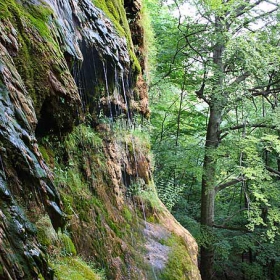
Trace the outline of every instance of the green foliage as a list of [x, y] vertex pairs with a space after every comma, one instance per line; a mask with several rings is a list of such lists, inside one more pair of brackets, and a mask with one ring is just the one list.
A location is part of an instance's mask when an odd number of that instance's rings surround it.
[[181, 185], [175, 184], [174, 186], [173, 180], [169, 180], [164, 178], [164, 180], [160, 181], [161, 180], [157, 180], [157, 189], [159, 197], [169, 210], [171, 210], [174, 205], [178, 202], [183, 192], [186, 187], [185, 185]]
[[250, 279], [255, 280], [262, 279], [263, 276], [262, 267], [255, 263], [253, 264], [244, 263], [243, 265], [242, 263], [242, 270], [244, 271], [244, 275], [245, 279]]
[[[173, 212], [180, 222], [189, 229], [196, 238], [200, 246], [206, 247], [210, 244], [216, 250], [215, 265], [217, 276], [221, 278], [232, 273], [239, 279], [273, 279], [276, 273], [270, 275], [266, 266], [272, 266], [278, 256], [274, 255], [272, 260], [264, 256], [266, 264], [255, 258], [260, 252], [264, 252], [269, 242], [278, 242], [279, 234], [279, 195], [278, 191], [279, 167], [279, 111], [278, 106], [279, 80], [279, 64], [280, 52], [275, 39], [280, 37], [274, 33], [279, 27], [276, 16], [276, 12], [267, 14], [258, 5], [252, 9], [247, 1], [233, 1], [205, 0], [188, 2], [199, 12], [186, 16], [181, 9], [180, 20], [176, 18], [179, 13], [171, 2], [165, 2], [163, 6], [157, 5], [157, 1], [148, 1], [152, 11], [157, 47], [157, 66], [152, 83], [150, 99], [153, 111], [151, 122], [153, 126], [152, 137], [152, 149], [155, 154], [155, 178], [160, 198], [173, 209]], [[200, 199], [201, 191], [200, 187], [203, 174], [209, 176], [205, 181], [212, 182], [211, 188], [219, 190], [215, 197], [215, 224], [225, 228], [211, 231], [201, 230], [199, 226]], [[217, 143], [210, 148], [205, 148], [206, 129], [209, 123], [209, 109], [216, 112], [221, 111], [220, 120], [215, 127], [208, 127], [208, 134], [218, 128]], [[211, 172], [202, 173], [203, 164], [209, 164]], [[253, 258], [247, 263], [241, 259], [250, 254]], [[242, 177], [244, 179], [228, 185], [225, 184]], [[240, 236], [242, 232], [248, 232], [249, 228], [249, 232], [243, 240]], [[176, 1], [179, 6], [187, 1]], [[260, 235], [265, 245], [259, 244]]]
[[162, 83], [159, 88], [160, 92], [157, 88], [151, 90], [151, 105], [153, 112], [151, 119], [151, 123], [153, 126], [151, 142], [153, 151], [155, 156], [155, 181], [160, 199], [171, 209], [178, 201], [183, 191], [196, 184], [201, 177], [201, 163], [203, 155], [203, 149], [200, 135], [204, 128], [205, 118], [204, 112], [198, 107], [191, 103], [193, 96], [189, 96], [185, 95], [182, 106], [184, 110], [180, 112], [180, 125], [178, 137], [177, 138], [178, 119], [180, 100], [179, 95], [180, 93], [175, 86], [168, 83]]
[[129, 186], [129, 187], [127, 191], [127, 195], [132, 196], [140, 195], [144, 190], [145, 183], [141, 180], [136, 180], [138, 181], [132, 182]]

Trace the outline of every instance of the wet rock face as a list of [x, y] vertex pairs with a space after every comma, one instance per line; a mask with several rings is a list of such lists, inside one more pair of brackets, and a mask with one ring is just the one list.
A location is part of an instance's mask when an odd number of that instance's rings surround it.
[[60, 137], [72, 130], [74, 124], [82, 120], [84, 114], [90, 112], [97, 122], [101, 114], [113, 118], [122, 114], [129, 118], [133, 116], [129, 105], [133, 97], [132, 90], [135, 80], [126, 40], [118, 35], [112, 23], [105, 17], [104, 13], [95, 7], [90, 0], [74, 1], [70, 0], [20, 1], [9, 0], [4, 6], [6, 13], [0, 21], [0, 197], [1, 204], [0, 239], [0, 279], [37, 279], [40, 274], [46, 279], [53, 279], [53, 274], [49, 268], [39, 243], [36, 238], [36, 230], [29, 221], [36, 222], [39, 216], [47, 213], [51, 219], [54, 228], [64, 228], [65, 217], [61, 209], [61, 202], [53, 181], [53, 175], [43, 159], [38, 147], [37, 138], [48, 136]]
[[84, 51], [84, 47], [98, 51], [99, 59], [106, 61], [111, 62], [112, 66], [128, 71], [130, 60], [127, 45], [125, 39], [118, 36], [111, 22], [105, 17], [104, 13], [95, 7], [90, 0], [75, 1], [71, 0], [57, 1], [59, 0], [46, 0], [46, 1], [54, 11], [54, 16], [59, 26], [57, 35], [61, 43], [63, 50], [75, 60], [86, 61], [90, 59]]
[[[36, 239], [36, 230], [24, 213], [26, 209], [35, 218], [40, 212], [46, 212], [51, 216], [54, 228], [63, 227], [64, 221], [64, 215], [60, 207], [60, 200], [57, 192], [52, 182], [52, 175], [40, 154], [34, 132], [37, 125], [37, 119], [32, 101], [27, 91], [25, 84], [16, 68], [13, 57], [17, 55], [20, 47], [16, 31], [10, 22], [0, 22], [0, 28], [1, 32], [0, 55], [0, 167], [0, 199], [1, 203], [0, 240], [1, 247], [0, 270], [0, 279], [35, 279], [40, 274], [44, 275], [46, 279], [52, 279], [52, 274], [48, 267], [45, 257]], [[7, 34], [2, 34], [5, 29]]]
[[[138, 95], [134, 100], [133, 88], [137, 85], [135, 78], [136, 74], [129, 55], [129, 48], [126, 39], [118, 35], [116, 30], [111, 21], [106, 18], [103, 12], [94, 6], [90, 0], [77, 1], [67, 0], [62, 2], [55, 0], [47, 0], [47, 2], [52, 8], [54, 12], [54, 18], [59, 26], [59, 31], [56, 35], [64, 54], [66, 60], [78, 87], [83, 104], [83, 112], [89, 112], [98, 122], [97, 118], [103, 115], [112, 119], [122, 115], [130, 120], [133, 116], [133, 111], [137, 111], [145, 115], [144, 108], [141, 104], [141, 99]], [[132, 107], [132, 103], [140, 104]]]
[[132, 36], [132, 38], [134, 46], [137, 46], [138, 57], [140, 58], [140, 63], [143, 70], [145, 67], [145, 63], [144, 59], [145, 55], [143, 54], [144, 42], [144, 31], [143, 27], [141, 23], [141, 16], [140, 12], [142, 7], [142, 1], [140, 0], [124, 0], [124, 4], [126, 11], [127, 16], [129, 19], [129, 23]]

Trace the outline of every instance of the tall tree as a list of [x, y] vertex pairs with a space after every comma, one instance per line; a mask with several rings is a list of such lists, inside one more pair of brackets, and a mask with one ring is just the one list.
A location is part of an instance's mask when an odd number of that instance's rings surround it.
[[[246, 43], [248, 48], [254, 46], [255, 50], [251, 54], [253, 59], [257, 60], [261, 57], [267, 59], [268, 57], [266, 50], [258, 47], [265, 43], [260, 36], [254, 34], [258, 34], [265, 29], [258, 26], [264, 24], [266, 19], [271, 18], [271, 15], [277, 11], [278, 5], [273, 5], [266, 11], [262, 10], [257, 6], [266, 1], [258, 1], [254, 2], [244, 1], [233, 1], [229, 2], [213, 1], [209, 1], [200, 4], [198, 8], [200, 13], [205, 21], [205, 29], [210, 29], [214, 36], [207, 36], [210, 40], [200, 47], [191, 43], [197, 38], [186, 38], [186, 42], [190, 48], [197, 53], [197, 59], [202, 58], [204, 72], [204, 76], [201, 87], [196, 93], [198, 97], [203, 99], [209, 105], [209, 116], [206, 135], [201, 194], [201, 225], [206, 227], [204, 230], [211, 230], [214, 224], [215, 198], [217, 192], [223, 189], [239, 182], [245, 180], [244, 174], [218, 185], [216, 181], [217, 159], [215, 152], [222, 140], [221, 133], [221, 124], [225, 119], [231, 109], [228, 105], [229, 102], [236, 104], [240, 98], [246, 97], [251, 89], [260, 85], [264, 88], [270, 87], [268, 77], [272, 80], [277, 80], [278, 72], [274, 70], [279, 69], [274, 60], [269, 62], [275, 67], [272, 73], [268, 72], [261, 75], [258, 74], [259, 69], [254, 69], [254, 62], [243, 60], [246, 53], [239, 54], [240, 48], [227, 49], [245, 36], [251, 38]], [[213, 266], [214, 250], [210, 243], [209, 245], [201, 247], [201, 273], [203, 279], [212, 279], [213, 275]], [[261, 59], [260, 67], [263, 69], [267, 66], [267, 61]], [[239, 96], [235, 95], [236, 91], [239, 92]], [[187, 33], [185, 37], [189, 37]]]

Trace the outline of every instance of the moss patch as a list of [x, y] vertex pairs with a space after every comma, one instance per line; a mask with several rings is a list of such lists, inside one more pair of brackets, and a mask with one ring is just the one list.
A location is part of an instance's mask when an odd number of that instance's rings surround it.
[[48, 248], [50, 246], [56, 243], [57, 239], [57, 235], [55, 231], [52, 226], [50, 219], [48, 216], [43, 216], [38, 220], [36, 224], [37, 230], [37, 237], [40, 243], [44, 246]]
[[63, 257], [52, 261], [52, 266], [55, 272], [55, 276], [56, 276], [58, 280], [101, 280], [106, 279], [103, 273], [97, 271], [86, 263], [81, 258], [77, 257], [73, 258], [69, 257]]
[[40, 112], [41, 106], [46, 96], [50, 91], [50, 83], [48, 78], [48, 74], [52, 64], [56, 61], [60, 62], [63, 56], [58, 45], [54, 40], [48, 24], [52, 19], [52, 10], [44, 2], [40, 2], [37, 4], [31, 4], [30, 1], [23, 1], [8, 0], [0, 2], [0, 17], [7, 29], [7, 34], [11, 32], [9, 24], [4, 23], [9, 20], [16, 30], [16, 38], [19, 45], [19, 49], [16, 55], [13, 59], [16, 67], [34, 103], [37, 116], [40, 116]]
[[76, 251], [75, 245], [73, 243], [71, 239], [67, 234], [63, 233], [59, 233], [58, 235], [60, 243], [61, 250], [61, 254], [67, 256], [76, 256], [77, 252]]
[[[65, 242], [57, 242], [57, 246], [61, 247], [57, 255], [61, 258], [76, 254], [71, 248], [76, 247], [78, 252], [86, 259], [93, 260], [96, 264], [105, 269], [109, 279], [116, 279], [120, 275], [133, 279], [141, 279], [138, 274], [145, 275], [152, 275], [152, 269], [145, 263], [143, 248], [144, 241], [142, 233], [142, 221], [132, 206], [124, 206], [120, 209], [116, 207], [110, 176], [111, 166], [107, 166], [108, 156], [105, 151], [107, 142], [102, 141], [101, 137], [105, 137], [90, 127], [83, 124], [77, 127], [66, 137], [62, 139], [55, 139], [51, 137], [41, 140], [41, 150], [51, 158], [55, 157], [55, 183], [63, 200], [64, 210], [68, 216], [68, 231], [72, 239]], [[62, 265], [57, 263], [56, 268], [58, 279], [73, 279], [66, 275], [60, 275], [58, 269], [63, 269]], [[117, 138], [111, 133], [112, 140]], [[121, 143], [125, 147], [124, 139]], [[67, 242], [71, 245], [66, 246]]]
[[187, 247], [184, 244], [183, 240], [179, 239], [181, 238], [177, 236], [173, 236], [163, 241], [164, 244], [170, 247], [171, 247], [171, 251], [168, 256], [168, 262], [163, 272], [162, 271], [161, 279], [164, 280], [171, 280], [169, 279], [178, 280], [191, 280], [191, 272], [193, 264], [191, 259], [189, 255]]
[[52, 14], [52, 10], [42, 2], [40, 5], [33, 5], [28, 2], [21, 4], [13, 0], [5, 0], [5, 4], [4, 1], [1, 1], [0, 6], [0, 17], [3, 19], [9, 19], [15, 22], [21, 31], [23, 25], [23, 21], [30, 24], [31, 26], [35, 27], [41, 36], [49, 41], [53, 41], [50, 30], [47, 24]]

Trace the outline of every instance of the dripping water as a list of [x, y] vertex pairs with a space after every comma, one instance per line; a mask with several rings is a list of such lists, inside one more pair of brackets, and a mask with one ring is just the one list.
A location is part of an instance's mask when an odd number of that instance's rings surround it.
[[124, 75], [122, 71], [121, 75], [121, 79], [123, 94], [126, 107], [127, 113], [127, 120], [129, 125], [131, 123], [131, 119], [130, 115], [129, 106], [126, 93], [126, 90], [124, 82]]
[[81, 99], [82, 105], [82, 112], [85, 113], [86, 107], [86, 98], [84, 90], [84, 84], [82, 76], [82, 70], [81, 63], [75, 59], [72, 72], [72, 75], [77, 86], [79, 95]]
[[116, 68], [116, 66], [115, 65], [114, 74], [114, 79], [115, 87], [114, 94], [114, 98], [116, 101], [115, 108], [117, 117], [118, 115], [122, 115], [123, 111], [121, 106], [120, 91], [120, 87], [119, 83], [118, 72]]
[[108, 81], [107, 68], [105, 66], [104, 62], [102, 61], [103, 66], [103, 70], [105, 82], [105, 88], [107, 96], [107, 104], [109, 109], [110, 115], [110, 121], [112, 124], [113, 120], [113, 116], [111, 103], [109, 89], [108, 85]]

